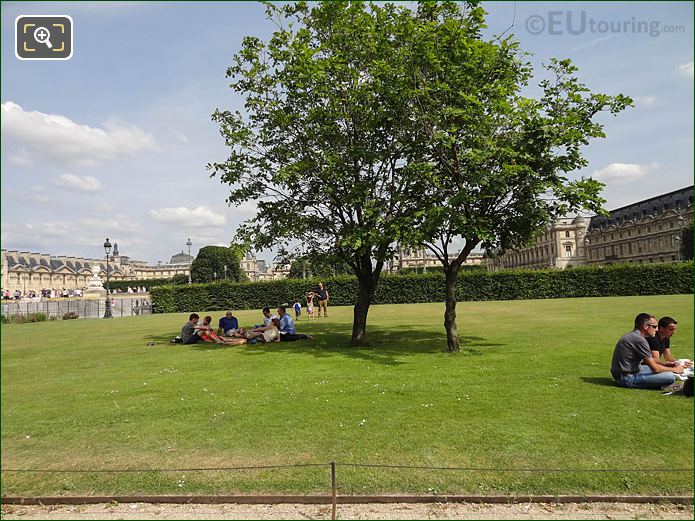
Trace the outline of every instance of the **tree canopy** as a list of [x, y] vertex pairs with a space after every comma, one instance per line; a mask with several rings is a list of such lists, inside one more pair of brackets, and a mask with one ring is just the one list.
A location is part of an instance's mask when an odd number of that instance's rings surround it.
[[[449, 351], [459, 350], [455, 319], [455, 277], [468, 254], [477, 246], [507, 248], [528, 241], [538, 229], [558, 215], [581, 207], [600, 212], [602, 185], [593, 179], [571, 178], [570, 173], [587, 165], [581, 150], [591, 139], [603, 137], [603, 126], [595, 120], [601, 112], [617, 114], [632, 102], [628, 97], [594, 94], [575, 77], [576, 69], [569, 60], [551, 60], [540, 83], [541, 95], [538, 99], [521, 95], [533, 75], [531, 65], [513, 37], [484, 40], [484, 10], [475, 3], [444, 2], [419, 2], [416, 10], [387, 3], [340, 2], [267, 4], [267, 15], [278, 28], [268, 40], [247, 36], [227, 72], [233, 90], [245, 97], [244, 113], [216, 109], [213, 115], [231, 152], [226, 162], [210, 164], [211, 173], [230, 185], [229, 204], [257, 201], [257, 215], [242, 226], [238, 235], [261, 250], [299, 240], [319, 254], [335, 252], [357, 275], [360, 293], [354, 309], [353, 344], [365, 339], [367, 315], [384, 262], [391, 258], [396, 244], [427, 247], [439, 257], [446, 275], [448, 292], [445, 319]], [[464, 239], [461, 252], [450, 252], [450, 245], [456, 236]]]
[[[411, 119], [411, 161], [421, 162], [426, 183], [416, 221], [411, 226], [411, 244], [425, 246], [438, 257], [447, 276], [447, 304], [445, 316], [449, 351], [459, 350], [455, 318], [455, 281], [462, 264], [473, 249], [480, 246], [501, 251], [525, 244], [543, 227], [558, 217], [579, 210], [602, 212], [601, 183], [591, 178], [571, 178], [570, 174], [588, 165], [582, 150], [592, 139], [605, 137], [599, 118], [600, 113], [617, 114], [632, 103], [629, 97], [593, 93], [576, 78], [577, 68], [568, 60], [551, 59], [544, 69], [539, 98], [531, 98], [522, 94], [532, 76], [531, 65], [513, 37], [486, 41], [481, 36], [484, 21], [482, 9], [477, 7], [467, 14], [456, 2], [422, 2], [418, 6], [410, 48], [412, 82], [409, 103]], [[455, 238], [463, 239], [462, 249], [453, 252], [450, 245]]]
[[237, 282], [241, 282], [247, 280], [246, 275], [241, 270], [239, 252], [230, 247], [218, 246], [205, 246], [199, 250], [198, 254], [191, 264], [191, 276], [192, 282], [211, 282], [215, 280], [221, 280], [225, 278]]
[[410, 35], [404, 31], [410, 11], [387, 4], [326, 2], [315, 5], [300, 2], [291, 4], [267, 4], [267, 15], [280, 27], [266, 43], [255, 37], [246, 37], [227, 74], [232, 79], [231, 88], [245, 97], [245, 113], [217, 110], [213, 115], [231, 152], [227, 161], [209, 165], [213, 173], [232, 186], [228, 201], [234, 205], [249, 200], [257, 201], [257, 215], [242, 227], [239, 234], [260, 249], [277, 246], [297, 238], [315, 252], [335, 252], [359, 278], [359, 297], [354, 310], [353, 343], [365, 340], [367, 314], [384, 262], [390, 258], [402, 231], [404, 219], [413, 211], [420, 180], [403, 172], [411, 169], [401, 134], [408, 124], [406, 106], [400, 102], [407, 72], [406, 61], [400, 56]]

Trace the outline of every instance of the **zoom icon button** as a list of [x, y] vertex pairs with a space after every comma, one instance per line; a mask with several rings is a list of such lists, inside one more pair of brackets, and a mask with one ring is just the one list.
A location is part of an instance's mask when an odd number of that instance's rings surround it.
[[72, 58], [73, 46], [73, 25], [72, 18], [67, 15], [21, 15], [16, 18], [15, 29], [16, 29], [15, 48], [16, 57], [21, 60], [66, 60]]

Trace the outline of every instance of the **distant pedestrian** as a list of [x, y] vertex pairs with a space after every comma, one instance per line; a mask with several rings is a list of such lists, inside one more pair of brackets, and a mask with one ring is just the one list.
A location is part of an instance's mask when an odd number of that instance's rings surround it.
[[306, 306], [307, 310], [307, 320], [310, 321], [314, 320], [314, 298], [315, 294], [312, 292], [307, 292], [306, 295], [307, 302]]
[[294, 308], [295, 316], [295, 320], [299, 320], [299, 319], [301, 315], [301, 305], [299, 301], [297, 301], [299, 300], [295, 301], [293, 308]]
[[315, 291], [317, 295], [318, 299], [318, 310], [317, 314], [320, 318], [321, 314], [321, 310], [323, 309], [325, 319], [327, 316], [327, 308], [329, 299], [329, 295], [323, 283], [319, 283], [318, 287]]

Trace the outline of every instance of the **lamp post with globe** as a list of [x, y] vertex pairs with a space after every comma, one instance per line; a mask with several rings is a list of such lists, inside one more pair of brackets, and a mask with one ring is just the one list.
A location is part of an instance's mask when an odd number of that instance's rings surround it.
[[107, 237], [103, 246], [105, 251], [106, 257], [106, 303], [104, 317], [102, 318], [112, 318], [111, 301], [109, 285], [109, 257], [111, 250], [112, 245]]

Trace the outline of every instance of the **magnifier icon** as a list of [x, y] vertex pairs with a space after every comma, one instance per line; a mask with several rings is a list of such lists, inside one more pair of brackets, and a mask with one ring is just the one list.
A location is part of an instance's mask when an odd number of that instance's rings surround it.
[[44, 43], [50, 50], [53, 47], [50, 41], [50, 34], [49, 30], [44, 27], [38, 27], [34, 32], [34, 39], [39, 43]]

